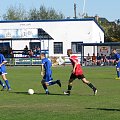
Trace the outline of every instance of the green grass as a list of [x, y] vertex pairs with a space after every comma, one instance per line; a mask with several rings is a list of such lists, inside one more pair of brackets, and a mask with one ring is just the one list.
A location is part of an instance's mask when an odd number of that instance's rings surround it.
[[[114, 67], [90, 67], [86, 68], [86, 67], [83, 68], [86, 78], [90, 81], [98, 88], [98, 92], [97, 96], [93, 96], [93, 91], [80, 81], [78, 80], [74, 81], [73, 86], [73, 88], [71, 96], [67, 96], [63, 95], [62, 91], [63, 90], [67, 90], [67, 85], [71, 69], [72, 68], [68, 66], [66, 67], [54, 67], [53, 70], [53, 76], [55, 80], [59, 78], [62, 82], [62, 90], [56, 85], [54, 86], [49, 87], [49, 89], [52, 94], [52, 95], [45, 96], [44, 91], [40, 83], [41, 79], [40, 72], [40, 67], [7, 67], [7, 71], [8, 73], [7, 77], [9, 80], [12, 88], [11, 92], [4, 91], [0, 91], [0, 120], [119, 120], [120, 118], [120, 80], [116, 80], [114, 79], [116, 76]], [[33, 95], [29, 95], [28, 96], [27, 91], [30, 87], [31, 88], [35, 90], [35, 94]]]

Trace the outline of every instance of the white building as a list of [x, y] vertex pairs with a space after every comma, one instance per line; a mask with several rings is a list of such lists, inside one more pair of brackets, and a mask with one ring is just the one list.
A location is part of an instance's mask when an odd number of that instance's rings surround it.
[[[100, 43], [100, 42], [104, 43], [104, 32], [103, 30], [97, 23], [94, 19], [70, 19], [68, 20], [46, 20], [26, 21], [0, 21], [0, 41], [1, 43], [5, 42], [9, 42], [13, 50], [23, 50], [26, 45], [27, 45], [29, 49], [32, 49], [33, 45], [34, 47], [38, 46], [42, 49], [40, 50], [48, 50], [49, 54], [49, 56], [66, 56], [66, 50], [72, 48], [74, 52], [74, 53], [79, 54], [81, 53], [81, 43]], [[89, 47], [86, 51], [86, 54], [89, 50]]]

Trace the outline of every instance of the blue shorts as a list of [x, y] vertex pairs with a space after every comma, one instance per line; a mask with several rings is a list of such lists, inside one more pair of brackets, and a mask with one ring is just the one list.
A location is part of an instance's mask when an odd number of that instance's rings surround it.
[[1, 67], [0, 70], [0, 75], [8, 74], [6, 72], [6, 68], [5, 67]]
[[119, 61], [116, 65], [117, 68], [120, 68], [120, 63]]
[[43, 80], [41, 81], [45, 82], [49, 82], [54, 79], [52, 78], [51, 74], [47, 74], [43, 76]]

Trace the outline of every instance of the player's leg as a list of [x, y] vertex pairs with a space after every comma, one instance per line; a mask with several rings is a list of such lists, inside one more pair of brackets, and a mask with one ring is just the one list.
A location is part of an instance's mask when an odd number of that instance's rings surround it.
[[7, 86], [8, 90], [12, 90], [11, 89], [8, 79], [7, 79], [5, 74], [2, 74], [2, 78], [5, 82], [6, 86]]
[[47, 86], [52, 86], [50, 85], [58, 84], [61, 88], [61, 84], [60, 80], [52, 81], [50, 80], [53, 80], [51, 76], [52, 75], [47, 74], [49, 75], [46, 75], [44, 76], [42, 81], [41, 82], [42, 85], [46, 93], [46, 94], [50, 94], [48, 89]]
[[41, 82], [42, 85], [47, 95], [48, 93], [49, 95], [49, 92], [47, 86], [49, 85], [44, 78]]
[[6, 89], [6, 85], [0, 80], [0, 84], [3, 88], [0, 90], [3, 91]]
[[[97, 94], [97, 90], [95, 86], [87, 80], [86, 79], [84, 75], [79, 76], [81, 77], [81, 81], [82, 79], [83, 83], [87, 84], [93, 91], [95, 96]], [[80, 78], [79, 77], [79, 79], [80, 79]]]
[[120, 79], [120, 62], [118, 65], [117, 63], [116, 70], [117, 74], [117, 78], [115, 79]]
[[[4, 83], [0, 80], [0, 84], [3, 88], [0, 90], [2, 91], [6, 89], [6, 87]], [[0, 74], [1, 75], [2, 75], [1, 71]]]
[[72, 73], [68, 82], [68, 88], [66, 92], [63, 93], [66, 95], [70, 95], [70, 93], [72, 89], [72, 84], [73, 82], [76, 78], [77, 77], [73, 74]]
[[59, 80], [55, 80], [57, 81], [51, 81], [49, 82], [49, 86], [56, 84], [58, 84], [60, 88], [61, 86], [61, 81]]
[[49, 74], [47, 77], [48, 81], [47, 81], [49, 86], [57, 84], [60, 86], [58, 87], [61, 87], [61, 83], [60, 80], [52, 81], [53, 80], [52, 75], [53, 74]]

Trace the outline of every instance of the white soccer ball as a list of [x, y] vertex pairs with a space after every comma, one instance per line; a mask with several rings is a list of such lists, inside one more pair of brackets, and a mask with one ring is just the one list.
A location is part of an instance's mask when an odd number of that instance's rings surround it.
[[34, 95], [34, 90], [32, 89], [28, 89], [28, 94], [32, 95], [33, 93]]

